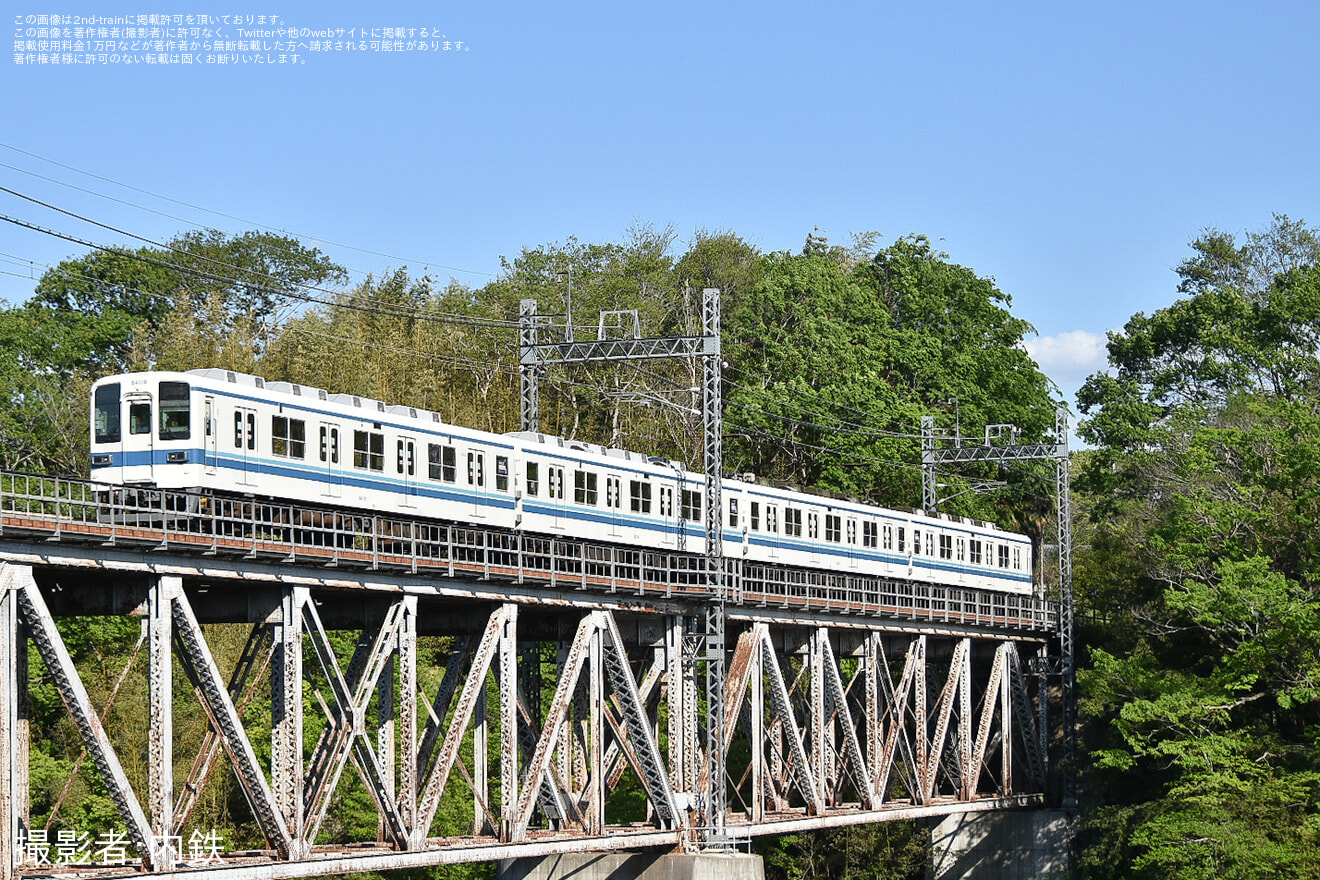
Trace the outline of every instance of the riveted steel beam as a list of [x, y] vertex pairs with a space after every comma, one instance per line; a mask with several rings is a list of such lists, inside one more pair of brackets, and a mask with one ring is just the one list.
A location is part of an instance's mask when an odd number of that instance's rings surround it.
[[23, 859], [22, 841], [29, 829], [26, 782], [28, 778], [27, 756], [22, 745], [25, 739], [24, 708], [27, 680], [27, 639], [18, 602], [19, 579], [14, 566], [6, 564], [0, 567], [0, 694], [4, 695], [0, 708], [0, 836], [0, 879], [13, 880], [15, 868]]
[[148, 732], [148, 784], [150, 819], [157, 848], [152, 860], [154, 869], [167, 872], [174, 868], [174, 851], [169, 842], [173, 826], [174, 785], [173, 770], [173, 670], [171, 660], [172, 623], [171, 602], [182, 593], [182, 580], [174, 575], [155, 578], [148, 591], [148, 696], [150, 721]]

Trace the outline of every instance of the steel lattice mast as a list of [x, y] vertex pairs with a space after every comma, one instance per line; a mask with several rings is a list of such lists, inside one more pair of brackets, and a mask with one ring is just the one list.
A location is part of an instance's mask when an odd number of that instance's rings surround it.
[[706, 848], [727, 849], [724, 732], [721, 712], [708, 708], [724, 704], [725, 654], [725, 623], [728, 586], [723, 554], [721, 484], [722, 460], [722, 368], [720, 334], [720, 291], [716, 288], [703, 289], [702, 335], [693, 337], [601, 339], [577, 342], [569, 332], [565, 342], [538, 343], [536, 300], [520, 301], [520, 395], [522, 431], [539, 431], [539, 379], [547, 366], [664, 358], [700, 358], [703, 366], [702, 397], [706, 576], [711, 598], [698, 610], [692, 635], [691, 658], [705, 662], [707, 707], [706, 744], [707, 778], [711, 781], [705, 810], [707, 831], [701, 845]]
[[[966, 446], [958, 436], [952, 448], [937, 447], [937, 434], [932, 415], [922, 417], [923, 508], [928, 515], [935, 515], [938, 503], [937, 467], [946, 464], [983, 461], [999, 462], [1033, 460], [1049, 460], [1055, 463], [1055, 499], [1057, 519], [1059, 610], [1058, 636], [1059, 656], [1056, 672], [1060, 677], [1062, 712], [1064, 772], [1063, 783], [1063, 804], [1067, 809], [1076, 805], [1076, 683], [1072, 570], [1072, 526], [1070, 488], [1070, 458], [1068, 446], [1068, 413], [1065, 407], [1057, 407], [1055, 421], [1055, 442], [995, 445], [990, 442], [993, 429], [1009, 426], [988, 426], [984, 445]], [[1016, 441], [1016, 428], [1009, 435]]]

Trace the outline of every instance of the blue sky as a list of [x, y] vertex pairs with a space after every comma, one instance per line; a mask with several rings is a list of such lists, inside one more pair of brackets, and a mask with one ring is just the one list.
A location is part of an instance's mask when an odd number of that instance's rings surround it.
[[[696, 229], [732, 230], [765, 250], [798, 249], [815, 226], [840, 243], [852, 232], [879, 230], [882, 246], [907, 233], [928, 234], [956, 261], [994, 279], [1041, 335], [1030, 349], [1070, 396], [1081, 376], [1103, 365], [1103, 333], [1174, 299], [1174, 268], [1201, 229], [1260, 230], [1275, 212], [1320, 223], [1314, 35], [1320, 31], [1320, 4], [1298, 2], [920, 3], [562, 3], [378, 4], [308, 3], [72, 8], [47, 3], [13, 7], [6, 22], [16, 36], [1, 71], [0, 186], [157, 241], [201, 223], [235, 233], [259, 225], [302, 236], [361, 274], [406, 266], [477, 286], [498, 273], [500, 256], [572, 235], [587, 241], [616, 241], [634, 224], [674, 225], [682, 245]], [[310, 29], [429, 29], [452, 43], [449, 52], [324, 52], [301, 48], [298, 64], [206, 64], [204, 48], [193, 65], [17, 63], [38, 14], [276, 16], [284, 25]], [[85, 248], [4, 221], [0, 226], [0, 297], [21, 302], [45, 267]], [[133, 241], [0, 192], [0, 214], [101, 244]]]

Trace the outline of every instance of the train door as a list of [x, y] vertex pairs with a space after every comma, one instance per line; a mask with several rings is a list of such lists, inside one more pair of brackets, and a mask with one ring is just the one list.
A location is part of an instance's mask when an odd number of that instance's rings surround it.
[[396, 468], [402, 484], [401, 491], [402, 495], [401, 506], [408, 507], [414, 507], [416, 503], [415, 498], [417, 492], [416, 479], [417, 466], [416, 445], [415, 438], [403, 436], [396, 440]]
[[123, 439], [123, 459], [126, 470], [126, 482], [154, 482], [154, 436], [152, 416], [152, 398], [148, 392], [137, 391], [126, 394], [125, 399], [128, 416], [128, 430]]
[[552, 517], [552, 527], [561, 530], [564, 526], [564, 470], [562, 466], [552, 464], [547, 466], [547, 478], [548, 500], [550, 505]]
[[209, 475], [214, 475], [218, 469], [218, 433], [215, 421], [215, 401], [213, 396], [207, 395], [204, 400], [204, 462], [205, 472]]
[[846, 521], [846, 529], [847, 555], [850, 569], [856, 569], [858, 564], [857, 539], [857, 532], [858, 528], [856, 519], [850, 517]]
[[487, 500], [485, 462], [485, 454], [483, 450], [477, 449], [469, 449], [467, 456], [467, 481], [469, 489], [473, 495], [473, 515], [479, 517], [485, 517], [487, 510]]
[[255, 485], [258, 464], [256, 442], [256, 409], [236, 406], [234, 413], [234, 446], [239, 472], [237, 481], [240, 485], [249, 486]]
[[609, 534], [617, 538], [620, 534], [620, 520], [622, 511], [621, 490], [621, 477], [615, 474], [607, 474], [605, 479], [606, 489], [606, 505], [609, 524]]
[[674, 487], [661, 485], [659, 489], [659, 513], [664, 524], [663, 543], [670, 546], [676, 545], [682, 524], [678, 521], [674, 503]]
[[342, 497], [343, 478], [339, 468], [340, 460], [340, 428], [334, 424], [322, 422], [319, 427], [319, 458], [324, 475], [323, 494], [332, 498]]

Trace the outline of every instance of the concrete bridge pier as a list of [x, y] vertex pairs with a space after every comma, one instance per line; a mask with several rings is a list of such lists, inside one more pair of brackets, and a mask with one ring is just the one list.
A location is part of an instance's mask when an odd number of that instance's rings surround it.
[[1056, 810], [961, 813], [948, 815], [931, 828], [931, 859], [927, 875], [929, 880], [1063, 880], [1070, 875], [1070, 813]]
[[561, 854], [532, 858], [500, 860], [497, 869], [497, 880], [764, 880], [763, 860], [760, 855], [741, 853], [647, 852], [592, 853]]

